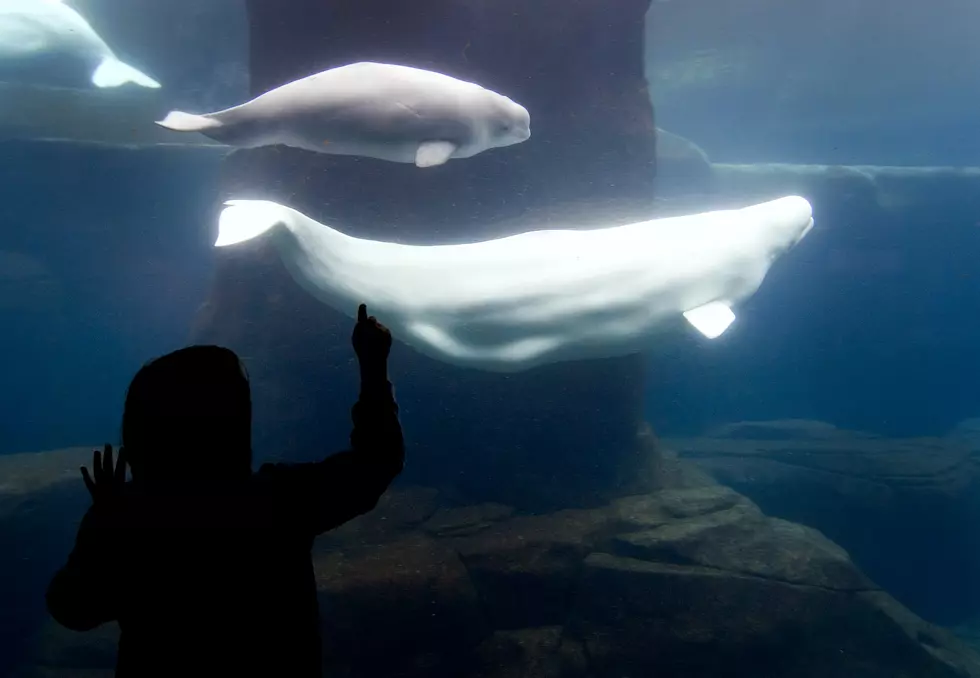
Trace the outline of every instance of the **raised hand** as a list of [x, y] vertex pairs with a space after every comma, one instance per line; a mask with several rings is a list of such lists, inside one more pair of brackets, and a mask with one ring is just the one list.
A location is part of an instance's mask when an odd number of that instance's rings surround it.
[[365, 304], [361, 304], [358, 309], [357, 322], [353, 331], [352, 340], [353, 347], [360, 363], [362, 370], [386, 369], [386, 363], [392, 343], [392, 337], [389, 330], [377, 321], [376, 317], [367, 315], [367, 309]]
[[92, 498], [94, 504], [104, 504], [113, 502], [121, 496], [125, 482], [126, 468], [124, 449], [120, 448], [115, 467], [113, 463], [113, 449], [111, 445], [106, 444], [102, 453], [97, 450], [93, 451], [93, 471], [91, 475], [86, 467], [81, 467], [81, 473], [86, 486]]

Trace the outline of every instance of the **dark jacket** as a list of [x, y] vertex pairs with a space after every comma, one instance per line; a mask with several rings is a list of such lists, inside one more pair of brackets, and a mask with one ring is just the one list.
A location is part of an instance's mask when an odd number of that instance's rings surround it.
[[363, 391], [353, 410], [351, 449], [310, 464], [266, 464], [247, 481], [209, 491], [164, 496], [138, 496], [131, 487], [114, 507], [92, 506], [84, 517], [69, 562], [54, 576], [47, 593], [48, 608], [55, 619], [72, 630], [88, 630], [110, 621], [118, 621], [121, 629], [117, 670], [119, 678], [150, 676], [239, 676], [312, 677], [321, 675], [320, 637], [315, 575], [310, 555], [314, 537], [372, 509], [402, 468], [405, 450], [390, 382]]

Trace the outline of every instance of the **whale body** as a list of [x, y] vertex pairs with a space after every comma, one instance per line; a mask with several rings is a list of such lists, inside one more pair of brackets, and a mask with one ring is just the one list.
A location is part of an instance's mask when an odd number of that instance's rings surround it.
[[803, 197], [791, 196], [745, 208], [659, 219], [594, 230], [539, 230], [487, 241], [464, 244], [421, 246], [365, 240], [345, 235], [286, 206], [271, 201], [229, 200], [219, 216], [217, 247], [230, 246], [265, 234], [272, 238], [293, 278], [316, 299], [350, 316], [362, 302], [403, 341], [424, 354], [448, 363], [497, 372], [516, 372], [547, 363], [631, 354], [647, 350], [652, 336], [686, 320], [708, 338], [720, 336], [736, 318], [731, 307], [751, 296], [759, 287], [773, 262], [807, 235], [813, 224], [810, 204]]
[[175, 131], [199, 132], [228, 146], [251, 147], [280, 144], [334, 155], [355, 155], [428, 167], [440, 165], [452, 158], [468, 158], [487, 149], [521, 143], [530, 137], [530, 118], [526, 109], [507, 97], [473, 83], [462, 81], [442, 74], [406, 66], [368, 62], [359, 62], [314, 74], [273, 89], [248, 102], [226, 110], [200, 115], [173, 111], [157, 124]]
[[17, 70], [33, 62], [56, 58], [66, 58], [80, 63], [89, 73], [92, 84], [101, 88], [117, 87], [129, 82], [147, 88], [160, 88], [158, 82], [136, 69], [120, 61], [105, 42], [79, 13], [60, 0], [0, 0], [0, 64], [5, 69]]

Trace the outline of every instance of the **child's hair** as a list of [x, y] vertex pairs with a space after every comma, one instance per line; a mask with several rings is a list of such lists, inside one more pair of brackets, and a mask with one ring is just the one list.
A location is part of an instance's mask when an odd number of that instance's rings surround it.
[[251, 401], [248, 377], [237, 355], [229, 349], [217, 346], [199, 345], [178, 350], [147, 363], [136, 374], [127, 391], [122, 424], [122, 442], [135, 481], [151, 484], [221, 480], [246, 474], [251, 472]]

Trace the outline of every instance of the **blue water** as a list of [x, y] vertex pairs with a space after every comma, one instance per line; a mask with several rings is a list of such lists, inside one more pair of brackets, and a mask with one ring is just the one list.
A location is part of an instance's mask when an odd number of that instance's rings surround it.
[[[182, 157], [175, 153], [87, 149], [53, 144], [1, 144], [5, 228], [0, 236], [0, 250], [22, 253], [46, 264], [58, 289], [40, 301], [29, 298], [5, 299], [5, 306], [18, 305], [4, 312], [4, 332], [0, 333], [0, 371], [4, 376], [4, 388], [0, 390], [0, 453], [32, 451], [117, 439], [122, 400], [127, 383], [140, 365], [151, 357], [184, 345], [195, 312], [205, 298], [211, 277], [212, 215], [218, 158]], [[11, 287], [7, 296], [23, 294], [22, 288]]]
[[[969, 310], [980, 292], [978, 204], [953, 191], [947, 208], [939, 213], [904, 210], [896, 220], [848, 206], [814, 202], [816, 227], [800, 247], [775, 264], [761, 290], [740, 309], [736, 326], [718, 341], [677, 340], [651, 353], [649, 418], [665, 433], [692, 433], [728, 421], [793, 417], [830, 421], [840, 426], [899, 436], [943, 433], [959, 421], [980, 412], [980, 364], [975, 355], [980, 326]], [[42, 145], [7, 144], [2, 150], [7, 165], [5, 209], [13, 225], [0, 236], [0, 249], [30, 254], [55, 271], [62, 290], [55, 306], [25, 304], [3, 313], [8, 330], [0, 335], [0, 367], [8, 387], [0, 391], [0, 451], [32, 451], [115, 439], [123, 392], [139, 364], [186, 341], [194, 315], [206, 297], [211, 277], [217, 159], [154, 151], [94, 151]]]
[[[976, 355], [980, 325], [971, 310], [980, 296], [980, 280], [975, 263], [980, 260], [980, 205], [957, 194], [940, 213], [905, 210], [896, 221], [879, 213], [817, 202], [813, 205], [816, 226], [804, 243], [775, 265], [761, 290], [741, 309], [738, 327], [715, 343], [690, 342], [664, 358], [653, 356], [649, 417], [663, 429], [694, 433], [725, 422], [756, 419], [806, 418], [832, 422], [841, 427], [899, 436], [943, 434], [958, 422], [980, 411], [980, 362]], [[935, 201], [943, 205], [942, 186], [938, 186]]]
[[[740, 311], [737, 327], [715, 343], [675, 341], [652, 354], [649, 418], [666, 432], [695, 432], [724, 421], [802, 416], [892, 435], [935, 434], [980, 411], [973, 347], [980, 333], [968, 310], [980, 284], [973, 272], [980, 244], [978, 204], [937, 185], [934, 203], [945, 207], [921, 212], [911, 207], [886, 219], [869, 206], [824, 195], [812, 199], [817, 227], [802, 246], [776, 264], [763, 288]], [[55, 271], [62, 289], [58, 310], [6, 305], [0, 369], [10, 385], [0, 396], [0, 454], [114, 439], [122, 394], [129, 377], [143, 360], [182, 343], [208, 288], [218, 159], [151, 151], [134, 152], [9, 144], [2, 147], [6, 229], [0, 235], [0, 249], [28, 254]], [[980, 10], [963, 0], [942, 0], [942, 8], [904, 2], [901, 12], [879, 13], [873, 3], [825, 3], [818, 6], [715, 11], [705, 19], [706, 2], [653, 4], [647, 50], [659, 125], [696, 141], [715, 162], [764, 162], [921, 165], [980, 165], [972, 67], [980, 53], [972, 29]], [[107, 2], [91, 2], [88, 13], [124, 58], [166, 81], [174, 105], [228, 105], [242, 94], [245, 64], [244, 15], [229, 2], [196, 11], [187, 3], [129, 3], [121, 9]], [[721, 46], [752, 69], [679, 89], [663, 80], [694, 53], [715, 53]], [[178, 25], [190, 47], [175, 51], [155, 25]]]
[[[980, 321], [976, 313], [980, 296], [980, 191], [966, 190], [962, 182], [936, 180], [921, 199], [887, 210], [859, 191], [813, 190], [814, 228], [801, 245], [776, 262], [759, 291], [738, 309], [736, 325], [715, 342], [684, 333], [650, 344], [644, 415], [661, 436], [695, 435], [725, 423], [750, 420], [810, 419], [889, 436], [943, 435], [965, 418], [980, 416]], [[214, 240], [222, 159], [216, 154], [155, 149], [131, 150], [0, 141], [0, 253], [26, 257], [44, 270], [29, 282], [0, 280], [0, 455], [116, 441], [125, 387], [143, 361], [186, 344], [215, 278]], [[767, 14], [754, 3], [738, 11], [704, 2], [654, 2], [649, 61], [671, 73], [695, 50], [710, 54], [722, 47], [746, 59], [734, 74], [680, 87], [664, 75], [652, 85], [658, 125], [697, 143], [714, 162], [980, 167], [980, 102], [978, 80], [980, 5], [968, 0], [882, 3], [845, 1], [788, 5]], [[246, 88], [247, 58], [242, 15], [228, 3], [195, 9], [196, 3], [133, 3], [93, 2], [105, 31], [117, 34], [119, 55], [172, 86], [173, 106], [212, 108], [235, 102]], [[923, 601], [917, 611], [940, 621], [960, 621], [965, 611], [945, 601], [980, 596], [964, 584], [974, 561], [954, 552], [938, 565], [928, 552], [910, 555], [907, 569], [939, 572], [930, 582], [897, 582], [909, 600]], [[190, 48], [175, 50], [160, 25], [177, 25]], [[346, 410], [326, 436], [340, 446], [347, 435]], [[426, 375], [413, 375], [407, 398], [427, 393]], [[956, 516], [935, 531], [967, 529], [972, 516]], [[861, 564], [885, 573], [890, 565], [870, 554]], [[459, 455], [460, 473], [483, 467]], [[343, 375], [330, 386], [352, 389], [351, 375]], [[257, 427], [271, 428], [267, 413], [256, 411]], [[439, 437], [438, 416], [423, 433]], [[470, 402], [458, 408], [479, 413], [483, 404]], [[943, 571], [959, 576], [942, 582]]]

